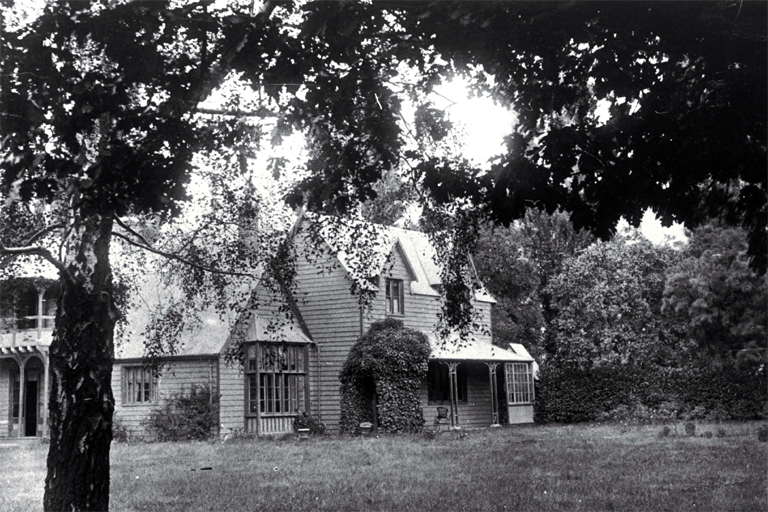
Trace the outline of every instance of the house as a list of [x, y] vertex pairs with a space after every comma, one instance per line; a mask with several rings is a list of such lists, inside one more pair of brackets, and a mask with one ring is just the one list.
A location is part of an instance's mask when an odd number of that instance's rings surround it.
[[[260, 435], [291, 432], [295, 415], [306, 412], [323, 422], [331, 433], [338, 430], [340, 413], [339, 373], [350, 349], [373, 322], [392, 316], [405, 324], [428, 335], [432, 348], [427, 377], [421, 383], [420, 397], [427, 426], [433, 425], [441, 408], [454, 428], [481, 428], [507, 423], [533, 422], [534, 361], [522, 345], [512, 344], [508, 350], [493, 345], [490, 330], [493, 298], [480, 287], [472, 300], [481, 328], [462, 341], [454, 335], [442, 340], [437, 333], [441, 281], [434, 251], [426, 235], [413, 231], [356, 223], [337, 225], [329, 219], [302, 215], [293, 230], [292, 239], [296, 257], [294, 286], [288, 290], [260, 283], [253, 292], [255, 307], [240, 318], [222, 319], [214, 314], [204, 314], [197, 329], [183, 332], [181, 349], [163, 359], [167, 366], [158, 378], [142, 366], [144, 347], [142, 333], [150, 317], [146, 311], [131, 319], [131, 333], [116, 349], [112, 386], [116, 402], [115, 419], [136, 436], [146, 434], [144, 423], [151, 411], [169, 397], [189, 392], [194, 386], [208, 385], [219, 397], [219, 435], [237, 432]], [[10, 391], [19, 387], [16, 367], [36, 359], [28, 371], [42, 381], [47, 367], [46, 337], [41, 334], [37, 344], [20, 345], [3, 340], [1, 355], [15, 362], [0, 366], [0, 397], [9, 396], [8, 403], [0, 405], [0, 414], [7, 424], [0, 423], [0, 435], [31, 435], [32, 429], [25, 429], [21, 394]], [[167, 300], [168, 291], [154, 285], [143, 291], [158, 301]], [[241, 360], [231, 364], [229, 354], [242, 345]], [[36, 429], [45, 428], [45, 413], [37, 420]], [[45, 397], [38, 392], [37, 407], [44, 406]], [[27, 388], [26, 396], [48, 385]]]
[[48, 349], [51, 343], [53, 322], [56, 310], [56, 281], [42, 276], [27, 276], [0, 282], [0, 437], [39, 437], [47, 433], [48, 391], [50, 387]]

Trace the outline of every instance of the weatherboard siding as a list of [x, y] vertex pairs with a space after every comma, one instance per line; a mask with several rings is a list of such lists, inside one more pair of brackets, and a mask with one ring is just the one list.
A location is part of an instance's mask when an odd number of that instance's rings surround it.
[[10, 403], [11, 399], [10, 384], [10, 380], [11, 376], [10, 369], [11, 368], [10, 359], [0, 359], [0, 437], [8, 437], [10, 434]]
[[317, 406], [318, 416], [330, 432], [337, 432], [340, 413], [340, 389], [339, 373], [350, 349], [359, 338], [360, 326], [358, 298], [350, 292], [351, 281], [347, 278], [345, 270], [328, 255], [321, 255], [312, 261], [307, 261], [301, 251], [306, 250], [306, 241], [300, 237], [297, 241], [298, 257], [295, 298], [299, 309], [313, 339], [317, 345], [316, 374], [312, 380], [316, 383], [316, 389], [312, 389], [310, 393]]
[[223, 354], [219, 357], [218, 367], [219, 375], [219, 433], [223, 436], [245, 431], [245, 409], [246, 405], [244, 375], [240, 363], [228, 363]]
[[158, 403], [123, 405], [122, 398], [122, 367], [140, 366], [141, 363], [124, 363], [118, 362], [114, 365], [112, 375], [112, 387], [115, 398], [115, 419], [126, 428], [130, 435], [136, 437], [147, 437], [149, 434], [143, 424], [149, 416], [152, 411], [162, 406], [167, 399], [180, 394], [189, 394], [194, 386], [210, 385], [213, 390], [217, 390], [217, 358], [213, 356], [199, 359], [171, 361], [158, 379], [157, 388]]

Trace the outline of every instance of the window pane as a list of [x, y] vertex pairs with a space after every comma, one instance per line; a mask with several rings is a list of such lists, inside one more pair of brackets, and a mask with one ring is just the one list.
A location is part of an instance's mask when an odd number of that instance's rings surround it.
[[249, 413], [256, 413], [258, 405], [258, 395], [256, 375], [253, 374], [248, 376], [249, 382]]
[[247, 367], [249, 371], [255, 371], [257, 362], [257, 346], [252, 344], [247, 346], [247, 351], [246, 355], [248, 363]]

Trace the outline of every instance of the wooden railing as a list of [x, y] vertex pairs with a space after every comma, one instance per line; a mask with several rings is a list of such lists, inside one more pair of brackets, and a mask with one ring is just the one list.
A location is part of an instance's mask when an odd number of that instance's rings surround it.
[[293, 432], [293, 424], [296, 414], [290, 415], [261, 416], [260, 418], [247, 418], [247, 431], [250, 433], [257, 433], [260, 435], [269, 435], [289, 433]]

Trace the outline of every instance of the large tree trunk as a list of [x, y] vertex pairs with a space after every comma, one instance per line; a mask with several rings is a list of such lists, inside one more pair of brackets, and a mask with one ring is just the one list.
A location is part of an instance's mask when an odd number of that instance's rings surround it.
[[47, 462], [47, 475], [45, 484], [44, 509], [49, 511], [76, 510], [107, 510], [109, 506], [110, 468], [109, 460], [114, 402], [111, 387], [111, 377], [114, 354], [113, 335], [117, 315], [113, 301], [109, 249], [112, 226], [111, 219], [93, 215], [75, 224], [70, 235], [64, 262], [73, 280], [63, 279], [50, 354], [52, 377], [49, 405], [50, 419], [50, 447]]

